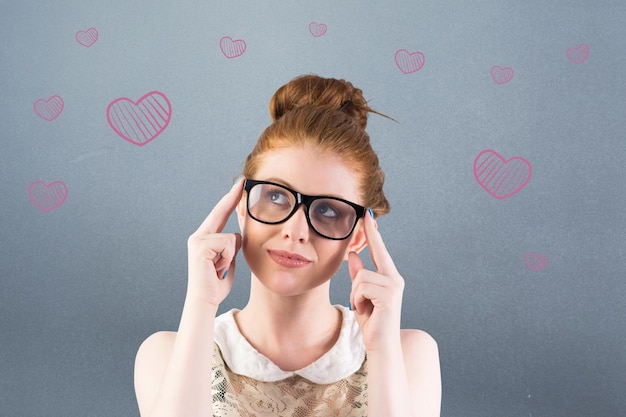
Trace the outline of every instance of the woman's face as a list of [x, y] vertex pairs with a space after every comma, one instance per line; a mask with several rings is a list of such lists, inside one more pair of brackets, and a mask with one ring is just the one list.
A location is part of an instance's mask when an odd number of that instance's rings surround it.
[[[322, 237], [310, 228], [306, 219], [304, 206], [300, 206], [296, 213], [285, 222], [273, 225], [263, 224], [251, 218], [246, 211], [246, 197], [245, 194], [237, 209], [243, 240], [243, 253], [252, 273], [270, 290], [283, 295], [296, 295], [304, 293], [328, 281], [337, 271], [349, 251], [361, 251], [365, 244], [365, 239], [360, 220], [350, 237], [344, 240], [333, 240]], [[253, 180], [262, 180], [282, 184], [300, 193], [314, 196], [321, 195], [338, 197], [358, 204], [362, 204], [358, 187], [358, 179], [346, 165], [335, 155], [321, 152], [313, 146], [304, 146], [275, 150], [265, 155]]]

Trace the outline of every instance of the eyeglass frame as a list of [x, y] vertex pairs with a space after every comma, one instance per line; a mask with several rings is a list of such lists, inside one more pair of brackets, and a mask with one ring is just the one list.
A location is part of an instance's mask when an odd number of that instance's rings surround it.
[[[344, 240], [350, 237], [354, 231], [359, 219], [363, 218], [367, 209], [365, 207], [344, 199], [338, 197], [319, 195], [315, 196], [303, 194], [292, 189], [282, 184], [269, 181], [245, 179], [243, 188], [246, 192], [246, 209], [249, 216], [253, 219], [263, 224], [274, 225], [283, 223], [289, 220], [297, 211], [302, 204], [306, 207], [305, 216], [308, 225], [314, 232], [323, 237], [332, 240]], [[346, 236], [339, 238], [326, 236], [318, 231], [312, 224], [309, 214], [310, 207], [313, 202], [320, 199], [328, 199], [342, 202], [347, 204], [355, 210], [356, 216], [352, 227]], [[260, 184], [266, 184], [279, 187], [289, 192], [294, 196], [296, 201], [292, 210], [284, 219], [276, 222], [269, 222], [261, 220], [256, 217], [251, 213], [249, 204], [250, 190], [255, 186]]]

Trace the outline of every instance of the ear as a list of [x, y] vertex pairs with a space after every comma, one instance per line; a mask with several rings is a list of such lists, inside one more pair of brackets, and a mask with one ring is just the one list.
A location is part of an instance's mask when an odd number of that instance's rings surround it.
[[236, 207], [237, 218], [239, 227], [242, 232], [244, 227], [245, 219], [247, 215], [246, 204], [246, 193], [244, 192], [239, 202]]
[[350, 239], [350, 242], [347, 247], [344, 256], [344, 261], [348, 261], [348, 253], [353, 252], [360, 253], [367, 245], [367, 239], [364, 228], [364, 224], [362, 220], [357, 223]]

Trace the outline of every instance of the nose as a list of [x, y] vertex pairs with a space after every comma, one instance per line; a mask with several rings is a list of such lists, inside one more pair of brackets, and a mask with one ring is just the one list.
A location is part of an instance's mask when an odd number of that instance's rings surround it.
[[306, 207], [302, 204], [292, 216], [283, 224], [282, 231], [283, 238], [285, 238], [304, 243], [308, 241], [311, 232], [306, 217]]

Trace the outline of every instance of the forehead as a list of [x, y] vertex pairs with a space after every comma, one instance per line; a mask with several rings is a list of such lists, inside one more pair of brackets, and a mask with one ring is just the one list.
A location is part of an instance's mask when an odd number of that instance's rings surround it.
[[329, 195], [343, 198], [360, 204], [361, 199], [356, 174], [336, 155], [330, 152], [325, 152], [311, 146], [291, 147], [269, 151], [265, 154], [253, 179], [260, 180], [270, 180], [287, 185], [304, 194], [315, 195]]

